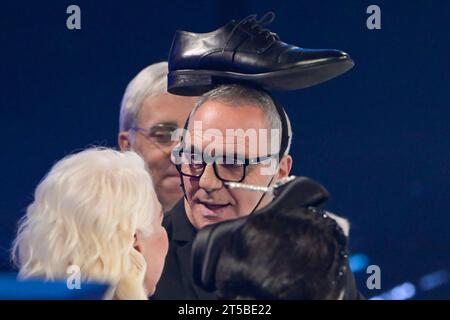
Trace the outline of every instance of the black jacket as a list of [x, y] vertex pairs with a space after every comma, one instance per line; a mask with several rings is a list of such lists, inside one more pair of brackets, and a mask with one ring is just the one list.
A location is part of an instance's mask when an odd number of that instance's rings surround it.
[[207, 300], [216, 299], [214, 294], [203, 290], [194, 283], [192, 278], [191, 261], [191, 253], [192, 243], [196, 234], [196, 230], [191, 224], [186, 215], [184, 207], [184, 201], [182, 198], [175, 206], [172, 210], [166, 213], [163, 224], [167, 231], [169, 240], [169, 247], [162, 276], [156, 287], [156, 291], [152, 298], [158, 300], [175, 300], [196, 299]]
[[[196, 234], [196, 230], [191, 224], [186, 215], [184, 207], [184, 201], [181, 199], [171, 211], [167, 213], [163, 221], [163, 226], [167, 229], [169, 240], [169, 248], [161, 278], [157, 285], [155, 294], [151, 298], [157, 300], [197, 300], [195, 299], [208, 300], [217, 299], [215, 295], [200, 288], [193, 282], [191, 264], [191, 247]], [[357, 291], [354, 275], [350, 272], [347, 272], [347, 280], [346, 293], [344, 299], [357, 300], [365, 298]]]

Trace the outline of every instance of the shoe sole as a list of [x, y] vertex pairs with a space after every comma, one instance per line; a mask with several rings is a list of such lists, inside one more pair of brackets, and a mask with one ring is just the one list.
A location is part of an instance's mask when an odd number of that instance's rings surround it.
[[232, 72], [212, 70], [177, 70], [168, 73], [168, 91], [173, 94], [187, 96], [198, 96], [212, 89], [219, 84], [242, 83], [242, 84], [249, 83], [262, 87], [268, 90], [282, 91], [303, 89], [309, 87], [322, 83], [343, 74], [354, 66], [354, 62], [350, 58], [345, 57], [337, 59], [323, 61], [313, 64], [305, 65], [283, 70], [256, 74], [247, 74]]

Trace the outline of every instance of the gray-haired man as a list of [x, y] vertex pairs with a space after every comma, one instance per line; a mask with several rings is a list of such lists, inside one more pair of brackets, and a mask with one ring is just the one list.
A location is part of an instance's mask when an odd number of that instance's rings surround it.
[[169, 211], [182, 196], [182, 192], [180, 188], [180, 178], [170, 159], [171, 150], [176, 142], [171, 140], [172, 133], [178, 128], [182, 127], [197, 98], [193, 97], [186, 97], [173, 95], [167, 92], [167, 75], [168, 69], [167, 62], [161, 62], [149, 66], [144, 69], [128, 84], [121, 104], [118, 143], [121, 150], [133, 149], [143, 157], [151, 172], [156, 192], [165, 212]]
[[[227, 132], [246, 132], [251, 129], [260, 132], [266, 130], [278, 130], [282, 128], [280, 115], [272, 98], [266, 92], [239, 85], [224, 85], [204, 94], [198, 101], [190, 115], [186, 134], [194, 138], [185, 140], [181, 145], [177, 168], [181, 175], [185, 196], [184, 201], [180, 201], [165, 217], [163, 224], [169, 234], [169, 249], [163, 273], [153, 299], [215, 299], [214, 294], [205, 291], [196, 285], [192, 278], [191, 257], [192, 243], [198, 230], [210, 224], [246, 216], [268, 205], [273, 199], [271, 195], [249, 192], [245, 190], [226, 188], [226, 182], [237, 182], [266, 187], [274, 184], [289, 175], [293, 162], [289, 154], [290, 140], [284, 151], [277, 148], [258, 148], [252, 151], [252, 146], [268, 143], [268, 135], [257, 135], [255, 142], [248, 139], [227, 139]], [[358, 295], [353, 275], [349, 273], [345, 299], [357, 299]], [[266, 159], [275, 159], [276, 163], [274, 170], [264, 170], [273, 164]], [[196, 122], [201, 124], [201, 128], [196, 128]], [[228, 163], [230, 159], [235, 161]]]

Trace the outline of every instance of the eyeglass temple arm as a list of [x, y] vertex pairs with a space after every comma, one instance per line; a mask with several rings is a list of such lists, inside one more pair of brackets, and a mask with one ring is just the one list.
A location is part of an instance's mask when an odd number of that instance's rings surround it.
[[242, 189], [250, 191], [257, 192], [269, 193], [272, 195], [275, 193], [278, 188], [287, 183], [288, 183], [296, 178], [297, 177], [292, 175], [281, 179], [278, 181], [273, 185], [269, 187], [247, 184], [235, 182], [224, 182], [224, 184], [227, 188], [232, 189]]

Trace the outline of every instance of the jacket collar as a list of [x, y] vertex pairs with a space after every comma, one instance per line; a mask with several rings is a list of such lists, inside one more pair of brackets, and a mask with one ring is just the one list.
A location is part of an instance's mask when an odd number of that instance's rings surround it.
[[185, 203], [184, 198], [180, 200], [168, 214], [170, 214], [172, 222], [172, 240], [177, 241], [185, 242], [189, 242], [193, 240], [197, 232], [197, 231], [192, 225], [187, 217], [185, 209]]

